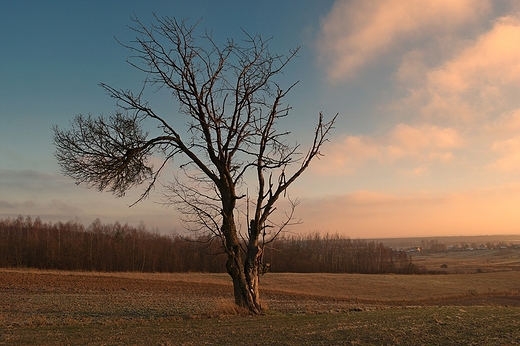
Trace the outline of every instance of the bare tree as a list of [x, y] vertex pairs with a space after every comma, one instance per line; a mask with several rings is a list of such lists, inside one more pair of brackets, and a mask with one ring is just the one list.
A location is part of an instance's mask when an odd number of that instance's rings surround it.
[[[134, 18], [135, 41], [125, 46], [133, 53], [128, 62], [147, 76], [139, 93], [100, 84], [117, 103], [118, 111], [111, 117], [76, 116], [69, 130], [54, 129], [55, 155], [63, 173], [81, 183], [122, 196], [129, 188], [143, 184], [146, 188], [137, 202], [145, 198], [158, 183], [160, 174], [176, 158], [178, 170], [171, 183], [165, 185], [166, 202], [177, 207], [190, 229], [211, 234], [221, 241], [227, 257], [227, 271], [233, 280], [236, 305], [248, 308], [253, 313], [260, 313], [262, 309], [259, 297], [259, 276], [262, 271], [262, 247], [292, 222], [294, 208], [297, 203], [290, 200], [289, 208], [277, 218], [273, 217], [277, 200], [286, 196], [288, 188], [305, 170], [314, 158], [318, 157], [336, 118], [326, 122], [321, 112], [308, 150], [301, 152], [298, 144], [287, 144], [288, 131], [278, 131], [279, 120], [288, 115], [290, 107], [281, 102], [295, 84], [283, 89], [273, 80], [296, 54], [296, 49], [285, 55], [272, 54], [268, 48], [269, 40], [244, 33], [245, 39], [239, 43], [229, 39], [219, 46], [208, 32], [200, 36], [195, 33], [197, 26], [173, 18], [156, 16], [149, 28]], [[166, 114], [158, 114], [143, 97], [150, 86], [156, 91], [165, 91], [180, 105], [179, 110]], [[151, 136], [142, 129], [151, 122], [158, 126]], [[155, 168], [150, 162], [152, 158], [161, 162]], [[246, 219], [243, 233], [240, 216]], [[187, 125], [183, 132], [179, 123]]]

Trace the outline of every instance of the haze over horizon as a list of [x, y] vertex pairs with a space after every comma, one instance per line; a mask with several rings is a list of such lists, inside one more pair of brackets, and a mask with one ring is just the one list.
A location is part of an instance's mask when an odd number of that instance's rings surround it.
[[[283, 88], [300, 81], [285, 99], [293, 108], [284, 125], [293, 132], [288, 140], [307, 146], [320, 110], [329, 119], [339, 112], [338, 121], [322, 154], [289, 190], [290, 197], [301, 200], [295, 215], [304, 222], [291, 227], [291, 232], [339, 233], [354, 238], [372, 238], [520, 234], [520, 44], [520, 3], [513, 0], [426, 0], [419, 2], [400, 0], [365, 1], [361, 0], [302, 0], [247, 2], [202, 0], [81, 2], [57, 1], [5, 1], [0, 3], [0, 129], [0, 218], [31, 215], [52, 222], [76, 219], [87, 225], [98, 217], [104, 222], [140, 223], [163, 232], [183, 231], [173, 208], [162, 205], [159, 193], [129, 209], [141, 191], [136, 189], [123, 198], [88, 189], [61, 175], [53, 153], [52, 124], [66, 129], [75, 114], [110, 115], [117, 107], [98, 85], [101, 81], [116, 88], [139, 90], [144, 76], [125, 62], [130, 52], [116, 42], [129, 43], [135, 35], [128, 27], [134, 14], [145, 24], [151, 21], [154, 15], [201, 20], [199, 27], [211, 31], [216, 41], [244, 39], [242, 30], [270, 38], [270, 51], [283, 54], [300, 45], [300, 51], [278, 80]], [[158, 97], [151, 100], [152, 107], [162, 112], [178, 113], [178, 104]]]

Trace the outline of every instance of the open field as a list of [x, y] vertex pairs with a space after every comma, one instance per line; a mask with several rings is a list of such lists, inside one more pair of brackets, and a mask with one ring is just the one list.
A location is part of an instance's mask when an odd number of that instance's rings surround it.
[[85, 345], [162, 345], [241, 344], [248, 345], [357, 344], [422, 344], [433, 345], [480, 344], [495, 345], [520, 344], [520, 276], [518, 271], [493, 272], [476, 274], [422, 275], [273, 274], [264, 275], [261, 284], [263, 299], [270, 309], [264, 316], [251, 317], [236, 310], [232, 302], [232, 287], [226, 274], [164, 274], [67, 272], [0, 269], [0, 345], [54, 345], [58, 344]]
[[418, 266], [426, 268], [429, 271], [433, 271], [450, 273], [472, 273], [483, 272], [520, 271], [520, 250], [475, 250], [473, 251], [458, 251], [429, 254], [414, 253], [412, 257], [413, 263]]
[[520, 235], [481, 235], [479, 236], [444, 236], [422, 237], [398, 238], [393, 238], [373, 239], [378, 242], [382, 242], [386, 246], [397, 248], [404, 248], [416, 246], [421, 246], [423, 241], [437, 240], [440, 243], [448, 245], [465, 244], [470, 244], [475, 243], [479, 245], [488, 243], [500, 244], [498, 243], [511, 244], [520, 244]]

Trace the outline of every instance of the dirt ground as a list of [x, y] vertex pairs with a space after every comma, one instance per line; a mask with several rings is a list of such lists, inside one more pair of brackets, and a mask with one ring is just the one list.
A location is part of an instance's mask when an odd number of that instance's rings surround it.
[[[84, 322], [97, 319], [124, 318], [159, 318], [163, 317], [183, 319], [218, 315], [233, 308], [232, 288], [225, 275], [215, 276], [200, 274], [188, 275], [166, 274], [82, 273], [12, 270], [0, 270], [0, 326], [11, 321], [29, 320], [35, 317], [61, 320], [78, 319]], [[468, 291], [468, 294], [455, 294], [451, 296], [436, 296], [426, 299], [407, 300], [405, 291], [402, 299], [389, 301], [364, 297], [322, 293], [316, 294], [312, 291], [281, 290], [276, 284], [267, 281], [261, 291], [264, 302], [270, 310], [291, 314], [306, 313], [338, 313], [355, 310], [372, 309], [401, 306], [520, 306], [520, 289], [504, 291], [489, 288], [487, 292]], [[291, 277], [287, 280], [288, 284], [303, 286], [305, 275]], [[382, 277], [366, 276], [367, 280], [375, 280]], [[323, 276], [323, 286], [329, 277]], [[359, 285], [374, 285], [368, 281]], [[308, 275], [310, 281], [313, 274]]]
[[[439, 345], [478, 344], [499, 345], [520, 343], [518, 324], [520, 313], [520, 282], [518, 272], [456, 275], [411, 276], [305, 274], [270, 274], [261, 281], [263, 301], [269, 308], [265, 316], [253, 318], [234, 307], [230, 279], [223, 274], [199, 274], [91, 273], [0, 269], [0, 345], [99, 345], [103, 344], [124, 345], [197, 345], [202, 344], [235, 345], [398, 344], [413, 344], [420, 336], [422, 344]], [[467, 280], [470, 289], [456, 289]], [[412, 297], [409, 293], [414, 290], [422, 291]]]

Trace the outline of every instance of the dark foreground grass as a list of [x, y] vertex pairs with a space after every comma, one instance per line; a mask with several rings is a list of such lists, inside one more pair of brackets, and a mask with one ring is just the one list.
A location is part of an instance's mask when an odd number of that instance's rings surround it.
[[96, 325], [32, 326], [11, 326], [1, 329], [0, 345], [7, 345], [520, 345], [520, 307], [451, 307], [420, 307], [386, 308], [380, 310], [364, 311], [336, 314], [311, 314], [292, 315], [273, 312], [260, 317], [231, 316], [218, 318], [176, 319], [154, 319], [134, 321], [121, 321]]

